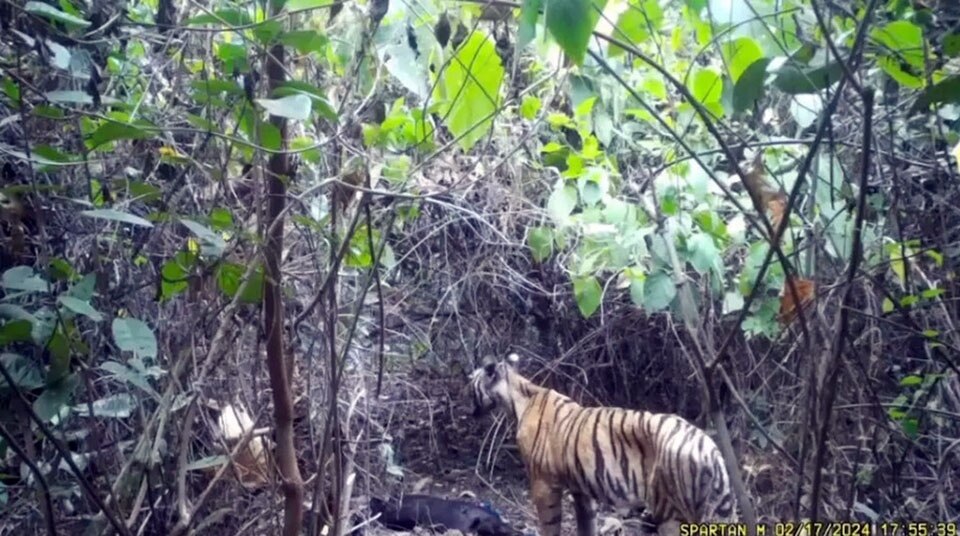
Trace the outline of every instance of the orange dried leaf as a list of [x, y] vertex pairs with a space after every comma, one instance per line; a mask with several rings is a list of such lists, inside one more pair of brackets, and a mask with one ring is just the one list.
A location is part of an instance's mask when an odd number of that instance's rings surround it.
[[743, 183], [753, 202], [755, 208], [759, 211], [768, 211], [774, 230], [778, 228], [784, 218], [786, 210], [786, 195], [776, 186], [772, 184], [767, 180], [762, 162], [762, 153], [758, 153], [750, 168], [743, 176]]
[[[785, 282], [782, 291], [781, 296], [779, 316], [780, 322], [784, 325], [791, 323], [797, 314], [797, 303], [794, 299], [794, 295], [790, 288], [789, 282]], [[792, 278], [793, 285], [795, 289], [797, 299], [801, 307], [805, 307], [812, 302], [815, 292], [815, 282], [808, 279], [796, 278]]]
[[771, 196], [766, 202], [766, 206], [770, 214], [770, 219], [773, 228], [775, 232], [779, 227], [785, 216], [787, 204], [786, 196], [782, 195]]

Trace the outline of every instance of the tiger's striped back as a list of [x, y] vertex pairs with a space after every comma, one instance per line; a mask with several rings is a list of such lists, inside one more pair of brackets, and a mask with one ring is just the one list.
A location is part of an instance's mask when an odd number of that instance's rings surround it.
[[609, 407], [584, 407], [560, 393], [534, 384], [519, 374], [506, 362], [480, 368], [473, 375], [474, 400], [481, 413], [499, 406], [517, 419], [517, 443], [526, 466], [543, 535], [559, 535], [560, 491], [569, 490], [574, 497], [580, 535], [595, 534], [593, 501], [602, 501], [622, 509], [644, 507], [661, 526], [661, 532], [674, 532], [679, 522], [736, 522], [736, 503], [726, 468], [715, 442], [703, 431], [679, 416]]

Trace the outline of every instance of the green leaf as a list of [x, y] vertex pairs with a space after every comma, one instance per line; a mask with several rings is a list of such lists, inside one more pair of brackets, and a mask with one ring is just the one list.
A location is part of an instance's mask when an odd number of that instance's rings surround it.
[[774, 85], [783, 92], [789, 94], [815, 93], [839, 81], [843, 74], [841, 65], [836, 61], [825, 66], [814, 69], [802, 69], [792, 64], [783, 66], [776, 72], [777, 76], [774, 80]]
[[[234, 297], [241, 286], [242, 278], [246, 271], [246, 267], [233, 263], [222, 263], [217, 270], [217, 279], [218, 285], [222, 292], [230, 298]], [[241, 296], [240, 302], [250, 304], [256, 304], [262, 302], [263, 292], [263, 273], [262, 268], [257, 267], [252, 274], [244, 292]]]
[[305, 161], [315, 164], [320, 163], [322, 156], [320, 150], [319, 150], [317, 141], [312, 138], [304, 136], [300, 136], [291, 140], [291, 150], [299, 152]]
[[500, 90], [504, 75], [504, 70], [494, 42], [479, 31], [473, 31], [457, 50], [454, 57], [442, 74], [441, 79], [434, 92], [435, 97], [441, 105], [441, 115], [447, 128], [457, 137], [462, 148], [467, 151], [490, 131], [495, 113], [498, 109], [501, 101]]
[[517, 46], [522, 49], [535, 39], [536, 35], [536, 24], [539, 17], [539, 13], [544, 0], [523, 0], [521, 6], [517, 39]]
[[521, 115], [524, 119], [533, 120], [541, 108], [542, 104], [540, 99], [531, 95], [524, 95], [520, 108]]
[[174, 297], [188, 288], [188, 277], [190, 268], [192, 267], [195, 260], [194, 255], [187, 251], [181, 251], [175, 256], [164, 263], [161, 268], [161, 300], [168, 300]]
[[943, 53], [949, 57], [956, 57], [960, 56], [960, 33], [954, 32], [943, 37]]
[[69, 262], [62, 258], [58, 257], [50, 260], [50, 275], [55, 279], [63, 281], [70, 281], [77, 277], [76, 271], [72, 267]]
[[921, 88], [925, 85], [925, 81], [922, 77], [912, 73], [903, 68], [903, 64], [895, 58], [891, 57], [879, 57], [876, 64], [889, 76], [901, 86], [913, 89], [917, 89]]
[[234, 43], [220, 42], [216, 44], [215, 53], [216, 57], [224, 62], [224, 72], [232, 72], [236, 70], [243, 72], [248, 71], [247, 56], [247, 48], [240, 44]]
[[900, 303], [902, 307], [911, 307], [919, 302], [919, 297], [915, 295], [908, 295], [901, 298]]
[[200, 116], [192, 114], [187, 114], [187, 120], [191, 126], [203, 131], [211, 132], [217, 129], [214, 123]]
[[46, 388], [40, 396], [34, 402], [32, 406], [34, 411], [43, 422], [48, 422], [59, 415], [69, 404], [72, 395], [74, 391], [79, 384], [79, 380], [76, 374], [69, 374]]
[[[65, 116], [63, 110], [49, 105], [37, 105], [32, 111], [35, 116], [43, 118], [56, 120], [63, 119]], [[91, 103], [93, 99], [88, 97]]]
[[[659, 30], [663, 20], [663, 13], [658, 0], [636, 0], [629, 3], [627, 10], [620, 15], [612, 36], [632, 45], [637, 45], [646, 41], [651, 35]], [[620, 55], [625, 51], [620, 47], [611, 43], [609, 51], [611, 58]]]
[[884, 47], [899, 60], [904, 61], [913, 67], [922, 71], [924, 64], [924, 46], [923, 31], [921, 27], [907, 20], [897, 20], [871, 31], [871, 38]]
[[5, 271], [0, 279], [0, 283], [5, 289], [10, 290], [30, 292], [46, 292], [49, 288], [49, 284], [39, 275], [35, 273], [32, 267], [26, 266], [16, 266]]
[[541, 262], [550, 256], [553, 251], [553, 231], [545, 227], [536, 227], [530, 229], [528, 234], [527, 241], [530, 248], [533, 259], [537, 262]]
[[288, 81], [274, 91], [273, 96], [278, 97], [282, 97], [290, 95], [301, 94], [308, 96], [312, 99], [317, 112], [322, 117], [333, 123], [337, 122], [338, 116], [336, 111], [326, 97], [321, 89], [306, 82], [294, 81]]
[[749, 65], [741, 74], [734, 86], [733, 93], [733, 102], [735, 111], [745, 111], [752, 107], [757, 101], [763, 97], [765, 89], [765, 82], [767, 74], [767, 67], [771, 60], [768, 58], [761, 58]]
[[255, 37], [261, 44], [266, 45], [272, 44], [277, 37], [283, 32], [283, 24], [278, 20], [265, 20], [252, 27], [251, 30]]
[[113, 221], [146, 227], [153, 227], [152, 223], [138, 216], [125, 212], [120, 211], [113, 209], [93, 209], [79, 212], [85, 216]]
[[19, 106], [20, 94], [21, 96], [20, 88], [17, 82], [8, 77], [3, 79], [3, 90], [14, 106]]
[[94, 321], [98, 322], [103, 320], [103, 316], [88, 302], [68, 295], [62, 295], [58, 297], [58, 301], [66, 308], [75, 313], [85, 316]]
[[624, 272], [630, 283], [630, 297], [633, 304], [639, 307], [642, 307], [644, 303], [644, 284], [646, 279], [646, 275], [641, 267], [633, 267], [631, 268], [627, 268]]
[[667, 308], [671, 303], [676, 295], [676, 288], [671, 278], [665, 272], [657, 272], [648, 276], [644, 283], [644, 307], [650, 312], [655, 312]]
[[93, 104], [93, 99], [89, 94], [83, 91], [73, 90], [56, 90], [44, 93], [44, 97], [50, 102], [71, 104]]
[[0, 346], [5, 346], [15, 342], [27, 342], [31, 340], [32, 324], [29, 320], [23, 319], [20, 319], [7, 322], [0, 326]]
[[700, 102], [705, 105], [710, 103], [719, 102], [723, 92], [723, 82], [722, 78], [718, 72], [711, 68], [704, 68], [698, 70], [694, 75], [688, 87], [695, 98]]
[[214, 208], [211, 212], [209, 219], [211, 226], [215, 229], [221, 231], [232, 229], [234, 225], [233, 217], [230, 211], [224, 208]]
[[687, 247], [689, 254], [689, 261], [696, 271], [701, 274], [707, 273], [712, 267], [721, 265], [720, 260], [719, 253], [711, 236], [704, 233], [696, 233], [687, 241]]
[[287, 11], [300, 11], [309, 9], [324, 8], [329, 7], [334, 4], [337, 0], [288, 0], [286, 4]]
[[49, 357], [49, 366], [47, 372], [47, 384], [54, 384], [66, 376], [70, 373], [71, 351], [71, 346], [69, 341], [60, 328], [53, 333], [51, 337], [45, 344]]
[[192, 26], [212, 24], [217, 25], [225, 25], [231, 27], [252, 25], [252, 20], [246, 11], [235, 9], [222, 9], [209, 13], [200, 15], [187, 20], [185, 24]]
[[89, 302], [93, 297], [95, 293], [96, 281], [96, 273], [89, 273], [80, 280], [71, 286], [66, 295], [80, 300]]
[[644, 77], [641, 89], [648, 94], [660, 100], [666, 100], [668, 95], [667, 94], [666, 86], [662, 80], [653, 75], [649, 75]]
[[323, 52], [329, 40], [325, 35], [315, 30], [297, 30], [295, 31], [290, 31], [280, 34], [279, 39], [280, 43], [292, 47], [302, 54], [306, 54], [312, 52]]
[[221, 256], [226, 248], [226, 243], [220, 235], [208, 228], [194, 221], [187, 219], [180, 219], [181, 223], [200, 239], [201, 243], [201, 252], [204, 256], [217, 258]]
[[194, 471], [208, 469], [221, 466], [230, 462], [230, 457], [226, 455], [213, 455], [190, 462], [185, 465], [185, 471]]
[[895, 307], [894, 302], [888, 298], [884, 298], [882, 305], [882, 313], [889, 313], [893, 311]]
[[71, 410], [76, 414], [87, 417], [114, 418], [128, 418], [133, 414], [133, 410], [137, 407], [136, 401], [132, 395], [128, 393], [118, 393], [92, 402], [89, 404], [80, 404], [72, 407]]
[[307, 120], [310, 116], [312, 104], [311, 98], [306, 95], [300, 94], [296, 94], [276, 99], [257, 99], [256, 102], [262, 106], [266, 111], [272, 115], [302, 121]]
[[923, 379], [919, 376], [915, 375], [908, 375], [901, 379], [900, 386], [905, 387], [918, 387], [923, 383]]
[[727, 65], [731, 79], [736, 83], [742, 75], [748, 68], [759, 60], [763, 58], [763, 52], [761, 46], [753, 39], [749, 37], [743, 37], [724, 43], [722, 49], [722, 53]]
[[36, 317], [20, 306], [7, 303], [0, 302], [0, 318], [12, 320], [28, 320], [31, 324], [37, 321]]
[[220, 24], [228, 26], [247, 26], [253, 22], [247, 12], [236, 9], [219, 9], [211, 13], [206, 13], [186, 20], [187, 26], [200, 26], [206, 24]]
[[149, 382], [149, 377], [142, 371], [115, 361], [105, 361], [99, 368], [109, 373], [119, 380], [130, 384], [141, 389], [152, 396], [156, 399], [160, 398], [159, 394], [152, 388]]
[[[370, 268], [373, 264], [373, 257], [374, 253], [370, 247], [370, 242], [366, 225], [360, 225], [350, 238], [350, 244], [344, 262], [347, 266], [358, 268]], [[379, 240], [379, 233], [375, 231], [372, 235], [374, 248]]]
[[718, 213], [709, 210], [705, 210], [694, 214], [694, 219], [701, 229], [713, 237], [721, 242], [727, 240], [729, 236], [726, 225]]
[[946, 78], [922, 91], [918, 97], [913, 107], [913, 110], [926, 110], [931, 104], [956, 104], [960, 103], [960, 75], [954, 75]]
[[905, 418], [901, 421], [901, 425], [904, 432], [908, 437], [915, 440], [918, 436], [919, 423], [917, 418], [909, 417], [910, 418]]
[[222, 94], [237, 96], [243, 96], [244, 92], [242, 87], [234, 81], [230, 80], [211, 79], [192, 81], [190, 85], [194, 92], [194, 98], [197, 98], [197, 95], [208, 96], [218, 96]]
[[33, 148], [32, 152], [36, 155], [51, 162], [60, 163], [67, 163], [76, 161], [79, 159], [76, 155], [64, 153], [57, 149], [48, 145], [39, 145]]
[[935, 299], [945, 294], [947, 289], [939, 288], [931, 288], [921, 291], [921, 297], [927, 299]]
[[[74, 55], [70, 49], [50, 40], [46, 40], [46, 44], [50, 49], [50, 53], [49, 60], [50, 64], [59, 69], [67, 71], [70, 70], [70, 66]], [[88, 70], [85, 66], [80, 68], [84, 71]]]
[[54, 309], [47, 306], [43, 306], [29, 317], [21, 317], [19, 318], [30, 320], [32, 324], [31, 336], [35, 344], [42, 346], [46, 345], [54, 334], [54, 329], [59, 323], [59, 318]]
[[[10, 375], [14, 385], [22, 390], [27, 391], [39, 388], [45, 385], [41, 369], [37, 364], [25, 357], [18, 354], [10, 353], [4, 353], [0, 356], [0, 360]], [[0, 389], [9, 388], [4, 377], [0, 375]]]
[[278, 127], [267, 121], [259, 123], [259, 143], [264, 149], [272, 151], [277, 151], [281, 149], [282, 145], [282, 135]]
[[90, 22], [60, 10], [46, 3], [38, 1], [29, 1], [23, 7], [24, 11], [32, 14], [41, 16], [50, 20], [79, 27], [86, 27], [90, 26]]
[[545, 23], [550, 33], [564, 52], [578, 65], [582, 64], [593, 29], [605, 4], [605, 0], [599, 0], [595, 3], [590, 0], [550, 0], [546, 6]]
[[137, 124], [127, 123], [111, 120], [107, 120], [97, 128], [85, 141], [87, 148], [93, 150], [103, 145], [114, 141], [123, 140], [135, 140], [152, 138], [153, 134], [149, 131], [144, 129], [143, 127], [153, 126], [141, 121], [137, 121]]
[[599, 308], [602, 297], [602, 289], [597, 279], [593, 276], [586, 276], [575, 279], [573, 283], [575, 299], [579, 309], [584, 318], [588, 318]]
[[578, 198], [578, 192], [575, 186], [568, 184], [561, 184], [560, 187], [555, 189], [548, 200], [547, 209], [557, 225], [567, 225], [569, 216], [576, 206]]
[[126, 317], [128, 318], [115, 318], [112, 324], [112, 334], [117, 347], [122, 351], [129, 351], [141, 358], [156, 358], [158, 354], [157, 341], [152, 329], [144, 322], [138, 319]]

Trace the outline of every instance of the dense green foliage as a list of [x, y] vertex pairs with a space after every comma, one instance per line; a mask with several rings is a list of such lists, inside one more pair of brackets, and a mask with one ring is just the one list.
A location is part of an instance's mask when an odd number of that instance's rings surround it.
[[[627, 302], [648, 315], [665, 313], [690, 326], [711, 326], [764, 345], [782, 341], [793, 312], [783, 310], [790, 281], [813, 281], [831, 317], [837, 306], [831, 289], [857, 284], [864, 315], [899, 315], [938, 366], [895, 366], [885, 416], [912, 441], [930, 425], [917, 410], [942, 380], [957, 377], [936, 353], [960, 348], [956, 311], [958, 171], [951, 149], [960, 139], [960, 13], [949, 2], [764, 0], [536, 0], [483, 2], [287, 0], [276, 17], [264, 2], [139, 0], [108, 2], [7, 0], [0, 9], [0, 151], [3, 234], [0, 312], [0, 400], [25, 400], [41, 424], [59, 435], [72, 431], [77, 417], [123, 419], [157, 406], [172, 379], [172, 354], [189, 354], [186, 332], [210, 340], [215, 317], [228, 306], [253, 313], [263, 298], [261, 183], [270, 154], [295, 154], [297, 171], [288, 177], [291, 283], [284, 282], [286, 297], [304, 306], [333, 272], [349, 280], [337, 289], [358, 314], [377, 315], [366, 296], [369, 287], [412, 288], [446, 298], [448, 290], [427, 275], [403, 270], [430, 240], [404, 242], [430, 207], [458, 207], [484, 221], [505, 248], [522, 251], [531, 271], [549, 266], [563, 274], [563, 300], [587, 322]], [[288, 81], [269, 93], [263, 73], [267, 53], [277, 43], [285, 46]], [[832, 320], [808, 307], [799, 323], [821, 323], [805, 348], [825, 348]], [[500, 184], [508, 200], [468, 196], [483, 181]], [[864, 114], [873, 114], [873, 142], [863, 147]], [[863, 229], [856, 229], [858, 197], [867, 188]], [[357, 320], [338, 344], [335, 351], [346, 357]], [[854, 256], [863, 259], [854, 282], [844, 274]], [[286, 137], [269, 116], [290, 120]], [[782, 219], [785, 231], [772, 252], [771, 242]], [[867, 92], [875, 96], [875, 110], [862, 105]], [[296, 337], [302, 319], [286, 319]], [[296, 275], [305, 265], [318, 281]], [[185, 315], [210, 307], [203, 319]]]

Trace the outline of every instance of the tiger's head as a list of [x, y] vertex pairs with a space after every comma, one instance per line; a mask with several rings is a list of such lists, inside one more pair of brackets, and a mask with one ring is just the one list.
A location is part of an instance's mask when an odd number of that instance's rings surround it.
[[511, 354], [506, 361], [496, 361], [489, 358], [484, 360], [484, 364], [472, 372], [470, 378], [471, 393], [474, 407], [473, 417], [481, 417], [498, 408], [507, 408], [511, 406], [509, 376], [513, 370], [513, 363], [517, 362], [518, 358], [516, 354]]

